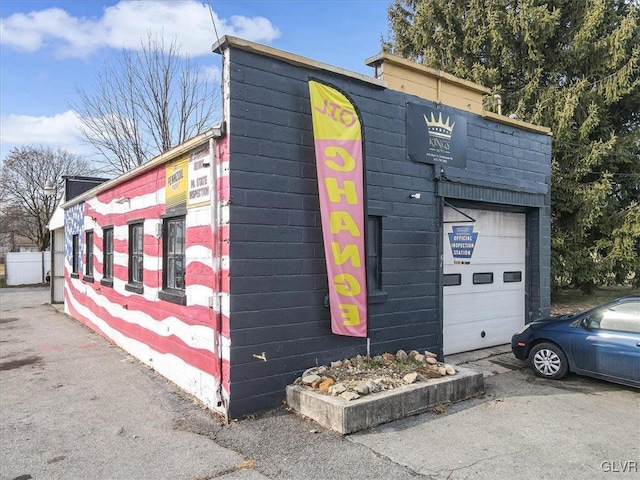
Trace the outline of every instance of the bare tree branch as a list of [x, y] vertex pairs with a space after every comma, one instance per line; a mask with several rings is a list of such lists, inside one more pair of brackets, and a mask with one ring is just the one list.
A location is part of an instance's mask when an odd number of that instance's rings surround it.
[[[62, 149], [54, 150], [49, 147], [22, 146], [12, 149], [4, 160], [0, 177], [0, 223], [2, 227], [0, 233], [8, 234], [12, 238], [18, 235], [24, 236], [37, 244], [39, 250], [45, 250], [49, 244], [49, 234], [47, 226], [53, 212], [64, 192], [64, 176], [79, 175], [89, 175], [93, 172], [88, 162]], [[55, 193], [50, 196], [44, 195], [44, 188], [47, 182], [53, 182]]]
[[111, 173], [123, 173], [149, 160], [154, 156], [166, 151], [202, 131], [215, 120], [214, 113], [220, 110], [220, 93], [202, 76], [200, 67], [187, 56], [182, 56], [175, 39], [167, 46], [162, 38], [149, 33], [146, 41], [141, 41], [141, 51], [124, 50], [116, 63], [107, 64], [103, 73], [99, 75], [92, 93], [79, 89], [79, 102], [72, 107], [77, 111], [82, 124], [81, 133], [85, 140], [95, 148], [104, 159], [103, 163]]

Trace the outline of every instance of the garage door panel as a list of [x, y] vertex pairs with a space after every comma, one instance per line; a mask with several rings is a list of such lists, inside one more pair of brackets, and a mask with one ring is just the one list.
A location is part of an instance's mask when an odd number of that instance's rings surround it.
[[[460, 285], [443, 287], [443, 329], [444, 353], [448, 354], [492, 346], [509, 342], [512, 334], [524, 324], [525, 296], [526, 228], [526, 216], [518, 213], [463, 209], [470, 217], [476, 219], [475, 223], [466, 223], [467, 227], [471, 226], [477, 235], [471, 259], [457, 259], [468, 263], [455, 263], [448, 235], [453, 229], [451, 224], [444, 224], [444, 255], [443, 274], [460, 274]], [[445, 211], [445, 221], [460, 219], [461, 215], [447, 207]], [[488, 281], [486, 273], [493, 273], [491, 283], [474, 283], [474, 273], [478, 282]], [[509, 275], [510, 281], [504, 282], [504, 272], [521, 272]]]
[[[525, 237], [517, 238], [484, 237], [480, 231], [478, 236], [472, 256], [470, 265], [491, 264], [496, 264], [513, 263], [517, 264], [524, 263], [525, 257]], [[445, 261], [446, 264], [456, 265], [448, 238], [447, 238], [444, 245]], [[514, 258], [515, 254], [510, 252], [519, 252], [520, 254]]]
[[[505, 291], [521, 290], [524, 291], [524, 280], [523, 276], [524, 272], [515, 269], [510, 271], [516, 271], [521, 272], [522, 281], [516, 282], [503, 282], [504, 272], [492, 272], [494, 279], [493, 283], [483, 284], [473, 284], [473, 274], [460, 274], [460, 285], [455, 285], [445, 286], [444, 291], [445, 295], [456, 295], [476, 292]], [[486, 272], [477, 272], [481, 274]]]
[[[493, 319], [474, 322], [445, 325], [443, 335], [447, 337], [456, 339], [454, 352], [445, 350], [446, 355], [459, 352], [473, 350], [508, 343], [515, 332], [511, 326], [517, 320], [514, 318], [495, 318]], [[481, 336], [484, 331], [485, 337]]]
[[448, 308], [447, 314], [448, 318], [447, 324], [451, 324], [477, 321], [483, 319], [502, 318], [521, 317], [520, 304], [514, 295], [506, 295], [503, 299], [498, 302], [494, 302], [492, 308], [487, 308], [487, 304], [486, 300], [477, 299], [474, 301], [473, 299], [451, 298], [452, 302], [444, 306]]

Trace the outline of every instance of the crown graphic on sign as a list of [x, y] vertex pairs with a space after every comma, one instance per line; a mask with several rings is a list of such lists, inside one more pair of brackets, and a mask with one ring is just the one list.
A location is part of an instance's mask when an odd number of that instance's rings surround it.
[[455, 125], [455, 122], [452, 124], [449, 123], [449, 117], [443, 122], [442, 118], [442, 114], [440, 111], [437, 121], [432, 111], [429, 119], [423, 114], [424, 119], [426, 123], [429, 135], [437, 137], [446, 139], [450, 139]]

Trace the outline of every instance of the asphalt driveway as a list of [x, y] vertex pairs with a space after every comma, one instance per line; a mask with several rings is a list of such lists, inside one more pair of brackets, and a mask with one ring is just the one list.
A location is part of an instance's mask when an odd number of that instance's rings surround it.
[[441, 479], [582, 478], [637, 478], [640, 467], [640, 391], [572, 375], [557, 383], [536, 378], [503, 348], [448, 359], [485, 372], [486, 393], [483, 397], [444, 407], [443, 413], [426, 413], [346, 437], [339, 436], [289, 412], [285, 407], [248, 419], [225, 424], [156, 373], [48, 304], [47, 289], [0, 289], [0, 480], [89, 478], [96, 479], [252, 479], [275, 478], [297, 479], [436, 478]]

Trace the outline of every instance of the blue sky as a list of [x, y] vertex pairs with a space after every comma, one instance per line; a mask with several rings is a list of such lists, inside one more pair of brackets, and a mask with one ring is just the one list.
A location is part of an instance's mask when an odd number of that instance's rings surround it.
[[[12, 147], [20, 145], [41, 145], [64, 148], [71, 152], [91, 156], [91, 149], [80, 141], [76, 130], [77, 120], [71, 106], [77, 99], [77, 88], [90, 91], [96, 76], [108, 60], [118, 55], [123, 47], [136, 48], [149, 31], [162, 31], [165, 37], [176, 37], [182, 49], [210, 73], [219, 72], [221, 58], [210, 51], [215, 38], [207, 3], [201, 0], [130, 0], [110, 1], [88, 0], [1, 0], [0, 8], [0, 159], [4, 158]], [[392, 0], [211, 0], [219, 35], [230, 34], [371, 76], [372, 69], [364, 65], [364, 59], [380, 52], [380, 37], [387, 34], [386, 9]]]

